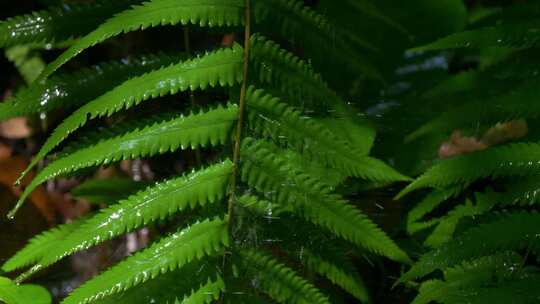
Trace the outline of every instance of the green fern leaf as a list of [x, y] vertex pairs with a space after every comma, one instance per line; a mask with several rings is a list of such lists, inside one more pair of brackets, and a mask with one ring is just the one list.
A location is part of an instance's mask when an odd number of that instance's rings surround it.
[[70, 109], [78, 106], [97, 97], [132, 77], [138, 76], [155, 69], [175, 63], [186, 57], [182, 55], [169, 55], [159, 54], [157, 55], [144, 55], [132, 58], [125, 58], [121, 60], [102, 63], [97, 65], [82, 69], [74, 73], [62, 73], [49, 78], [43, 83], [34, 82], [28, 87], [21, 90], [13, 97], [8, 99], [0, 104], [0, 121], [14, 117], [49, 111], [59, 108], [66, 108]]
[[539, 187], [540, 183], [540, 176], [536, 175], [519, 179], [513, 179], [506, 183], [505, 184], [505, 191], [499, 194], [500, 196], [498, 200], [503, 206], [514, 205], [518, 204], [522, 206], [532, 205], [538, 203], [540, 199], [540, 191]]
[[[449, 199], [455, 196], [462, 191], [462, 187], [451, 187], [446, 189], [440, 190], [434, 190], [429, 194], [425, 196], [423, 200], [410, 210], [407, 216], [407, 221], [408, 225], [410, 225], [417, 221], [421, 219], [426, 215], [437, 208], [440, 204]], [[409, 233], [414, 233], [407, 228]]]
[[406, 34], [407, 30], [401, 25], [396, 22], [386, 15], [369, 0], [344, 0], [344, 7], [351, 8], [356, 11], [372, 17], [377, 19], [381, 21]]
[[244, 275], [248, 274], [255, 277], [255, 284], [254, 288], [259, 289], [276, 301], [280, 303], [330, 303], [327, 297], [324, 295], [310, 283], [299, 276], [291, 269], [280, 263], [271, 257], [254, 250], [243, 250], [238, 253], [242, 270], [246, 272]]
[[218, 26], [237, 26], [243, 24], [244, 12], [244, 1], [240, 0], [161, 0], [151, 0], [138, 6], [135, 6], [109, 19], [88, 35], [82, 38], [66, 51], [47, 67], [38, 80], [42, 81], [71, 59], [88, 48], [114, 36], [124, 33], [161, 25], [174, 25], [179, 23], [183, 25], [192, 24], [211, 27]]
[[469, 199], [463, 204], [459, 205], [452, 210], [440, 220], [437, 226], [425, 241], [424, 245], [431, 247], [437, 247], [451, 240], [458, 225], [461, 220], [467, 217], [472, 217], [484, 214], [490, 210], [497, 202], [491, 199], [490, 193], [485, 195], [477, 192], [476, 198], [476, 202], [474, 205]]
[[[179, 269], [162, 274], [154, 278], [142, 283], [135, 288], [131, 288], [122, 292], [105, 297], [91, 303], [100, 304], [113, 304], [118, 303], [141, 304], [155, 303], [174, 304], [177, 300], [183, 296], [188, 296], [211, 282], [219, 283], [220, 277], [216, 277], [217, 268], [219, 256], [212, 258], [207, 258], [202, 261], [195, 261], [187, 264]], [[219, 290], [208, 290], [208, 292], [219, 294]]]
[[412, 51], [420, 51], [437, 50], [457, 48], [476, 48], [499, 47], [506, 47], [527, 48], [537, 46], [539, 37], [537, 33], [540, 29], [540, 24], [536, 21], [529, 21], [516, 24], [509, 24], [482, 28], [453, 34], [438, 40], [430, 44], [413, 49]]
[[535, 174], [540, 164], [540, 160], [538, 156], [540, 152], [540, 145], [535, 143], [516, 143], [498, 147], [494, 147], [487, 150], [455, 157], [440, 161], [429, 169], [412, 183], [399, 193], [397, 197], [399, 198], [415, 190], [425, 187], [444, 187], [459, 184], [465, 186], [480, 178], [491, 177], [495, 178], [500, 177], [519, 177]]
[[[412, 140], [430, 133], [433, 134], [448, 132], [456, 129], [475, 128], [479, 126], [490, 126], [498, 122], [507, 121], [520, 118], [535, 118], [540, 116], [540, 109], [536, 102], [538, 95], [538, 81], [532, 81], [520, 86], [502, 94], [495, 96], [479, 96], [480, 100], [472, 100], [447, 111], [423, 125], [412, 133], [406, 137], [408, 141]], [[482, 113], [481, 118], [476, 113]]]
[[66, 304], [85, 304], [115, 293], [119, 293], [142, 283], [161, 274], [180, 268], [189, 263], [207, 256], [211, 256], [220, 252], [229, 244], [227, 222], [218, 218], [197, 223], [161, 240], [150, 247], [121, 262], [98, 276], [90, 280], [74, 291], [61, 303]]
[[146, 182], [138, 182], [128, 178], [106, 178], [102, 179], [91, 179], [82, 183], [71, 190], [71, 195], [77, 199], [82, 199], [94, 204], [110, 204], [126, 198], [130, 195], [147, 187], [150, 184]]
[[[327, 237], [313, 226], [303, 222], [302, 219], [292, 216], [290, 209], [258, 198], [252, 195], [244, 195], [237, 200], [243, 207], [256, 214], [259, 219], [257, 226], [261, 229], [258, 233], [258, 238], [273, 239], [278, 239], [282, 245], [282, 249], [287, 251], [291, 257], [295, 257], [299, 262], [303, 264], [310, 270], [327, 278], [333, 283], [342, 288], [363, 302], [370, 302], [368, 290], [359, 274], [355, 271], [355, 267], [346, 256], [345, 248], [335, 241], [333, 236]], [[294, 233], [289, 229], [295, 226]]]
[[225, 162], [194, 172], [186, 176], [159, 183], [135, 194], [124, 200], [103, 210], [86, 221], [77, 229], [69, 234], [65, 239], [57, 241], [51, 243], [46, 255], [27, 273], [22, 277], [27, 277], [39, 270], [52, 264], [66, 256], [85, 249], [124, 233], [134, 230], [157, 220], [166, 218], [176, 213], [187, 209], [214, 203], [224, 197], [231, 172], [232, 165], [230, 161]]
[[29, 303], [38, 304], [49, 304], [53, 302], [50, 295], [46, 289], [40, 286], [34, 285], [17, 285], [7, 278], [0, 277], [0, 302], [7, 304], [25, 304]]
[[[304, 251], [306, 261], [304, 261], [308, 268], [326, 277], [333, 283], [341, 287], [359, 300], [366, 303], [370, 302], [368, 290], [361, 278], [354, 273], [353, 268], [344, 268], [339, 265], [335, 264], [335, 261], [326, 260], [317, 254], [309, 251]], [[346, 265], [349, 266], [355, 267], [352, 265]]]
[[249, 111], [248, 115], [255, 131], [260, 134], [277, 138], [285, 138], [288, 143], [293, 142], [300, 151], [311, 155], [331, 167], [338, 169], [347, 175], [360, 177], [370, 180], [388, 182], [410, 180], [381, 161], [362, 155], [362, 151], [356, 151], [349, 146], [346, 140], [337, 137], [323, 125], [302, 115], [297, 111], [264, 92], [250, 87], [247, 94]]
[[[519, 275], [516, 270], [520, 268], [523, 262], [522, 258], [518, 254], [510, 252], [505, 252], [492, 256], [484, 257], [473, 261], [465, 263], [454, 268], [445, 269], [444, 273], [445, 281], [439, 280], [429, 280], [422, 283], [418, 295], [411, 304], [428, 304], [433, 302], [444, 303], [464, 303], [475, 296], [471, 292], [466, 299], [464, 295], [474, 290], [481, 290], [483, 286], [493, 285], [501, 281], [510, 279]], [[460, 296], [462, 300], [457, 300]]]
[[259, 31], [266, 33], [271, 33], [278, 34], [282, 37], [289, 37], [292, 41], [304, 43], [306, 53], [315, 52], [315, 58], [319, 60], [339, 60], [340, 64], [353, 70], [362, 72], [365, 76], [377, 79], [381, 79], [380, 73], [363, 55], [356, 52], [343, 40], [343, 36], [328, 21], [325, 17], [317, 13], [310, 8], [304, 5], [303, 1], [291, 0], [262, 0], [253, 2], [253, 8], [254, 20]]
[[34, 43], [51, 43], [64, 41], [73, 38], [79, 37], [86, 34], [101, 23], [114, 14], [130, 7], [130, 5], [142, 2], [142, 0], [120, 0], [118, 1], [100, 1], [90, 4], [64, 4], [60, 6], [51, 8], [47, 11], [34, 12], [30, 14], [10, 18], [4, 21], [0, 22], [0, 47], [7, 47], [19, 44]]
[[34, 52], [30, 47], [26, 46], [15, 46], [10, 48], [5, 51], [6, 58], [13, 63], [26, 83], [30, 83], [34, 81], [45, 67], [45, 62], [38, 53]]
[[353, 151], [359, 155], [369, 155], [374, 143], [376, 136], [375, 127], [369, 122], [357, 115], [357, 118], [353, 120], [346, 117], [330, 118], [326, 118], [318, 119], [320, 122], [336, 135], [347, 141]]
[[250, 42], [252, 47], [251, 51], [250, 64], [252, 78], [265, 87], [271, 88], [282, 93], [283, 97], [291, 102], [301, 101], [303, 104], [294, 104], [299, 108], [306, 108], [311, 111], [315, 110], [322, 107], [333, 114], [339, 117], [349, 117], [354, 115], [354, 111], [349, 108], [345, 101], [324, 82], [319, 74], [315, 73], [311, 65], [284, 49], [278, 44], [262, 36], [257, 34], [252, 36]]
[[[88, 103], [79, 109], [58, 126], [43, 145], [28, 167], [23, 173], [19, 181], [42, 159], [74, 131], [86, 124], [89, 119], [104, 116], [109, 116], [125, 108], [129, 108], [151, 98], [155, 98], [168, 94], [174, 94], [180, 91], [203, 89], [215, 85], [231, 86], [239, 82], [242, 78], [242, 56], [243, 50], [237, 45], [233, 48], [220, 50], [192, 60], [165, 68], [128, 80], [111, 91]], [[13, 217], [17, 209], [10, 211], [9, 217]]]
[[212, 303], [217, 300], [218, 300], [221, 294], [225, 289], [225, 284], [223, 280], [219, 277], [214, 281], [210, 280], [205, 284], [188, 296], [184, 297], [185, 298], [181, 301], [176, 300], [175, 304], [207, 304]]
[[540, 276], [533, 276], [532, 278], [518, 279], [505, 281], [495, 285], [495, 286], [475, 288], [466, 288], [458, 293], [451, 296], [447, 301], [447, 303], [465, 303], [478, 304], [491, 303], [495, 304], [518, 303], [537, 303], [540, 296], [540, 289], [537, 287], [540, 286]]
[[523, 248], [527, 247], [534, 251], [538, 249], [540, 245], [536, 236], [540, 233], [540, 225], [538, 225], [540, 218], [540, 214], [520, 212], [507, 215], [499, 216], [497, 220], [472, 228], [456, 238], [451, 242], [446, 243], [422, 256], [418, 262], [406, 273], [400, 278], [400, 282], [408, 281], [428, 274], [437, 269], [444, 269], [465, 261], [488, 255], [492, 255], [502, 250], [510, 250]]
[[286, 206], [292, 206], [301, 216], [317, 225], [325, 228], [345, 239], [369, 250], [388, 257], [391, 259], [408, 263], [410, 261], [407, 255], [395, 245], [393, 241], [363, 214], [352, 206], [348, 204], [338, 195], [331, 193], [332, 189], [315, 179], [302, 172], [296, 171], [283, 160], [276, 158], [275, 148], [267, 143], [247, 138], [242, 145], [242, 161], [241, 176], [243, 181], [263, 193], [277, 192], [275, 196], [276, 201]]
[[165, 122], [160, 122], [108, 139], [102, 140], [95, 144], [78, 150], [56, 160], [41, 171], [31, 182], [20, 197], [15, 210], [20, 206], [32, 191], [46, 180], [70, 173], [81, 169], [127, 159], [148, 156], [189, 147], [193, 149], [209, 145], [214, 146], [225, 143], [228, 138], [237, 115], [237, 105], [231, 105], [227, 108], [219, 108], [203, 113], [191, 115], [186, 117], [182, 116]]
[[526, 18], [536, 18], [540, 12], [540, 7], [537, 2], [531, 1], [533, 2], [522, 2], [514, 3], [510, 6], [492, 8], [487, 14], [472, 24], [476, 27], [485, 26], [495, 24], [499, 25], [506, 24], [513, 24], [522, 22], [524, 20], [531, 20]]
[[33, 238], [29, 242], [24, 248], [20, 250], [2, 266], [2, 270], [8, 272], [25, 267], [37, 262], [49, 253], [50, 249], [67, 237], [71, 233], [79, 228], [84, 220], [77, 220], [70, 223], [59, 226], [43, 233]]

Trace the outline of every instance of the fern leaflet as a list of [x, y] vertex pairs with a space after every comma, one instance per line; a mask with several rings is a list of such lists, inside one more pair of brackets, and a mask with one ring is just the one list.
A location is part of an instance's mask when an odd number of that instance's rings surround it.
[[253, 287], [259, 289], [275, 300], [280, 303], [312, 303], [323, 304], [330, 303], [327, 297], [319, 292], [316, 288], [307, 281], [299, 276], [291, 269], [280, 263], [273, 258], [259, 251], [251, 250], [244, 250], [237, 253], [242, 260], [239, 261], [244, 275], [248, 274], [255, 276], [257, 284]]
[[179, 149], [203, 147], [209, 145], [214, 146], [225, 143], [231, 130], [233, 123], [236, 119], [237, 105], [231, 105], [227, 108], [218, 108], [204, 113], [196, 114], [185, 117], [181, 116], [168, 121], [159, 122], [141, 129], [137, 129], [119, 136], [100, 141], [96, 144], [72, 152], [56, 160], [41, 171], [31, 182], [20, 197], [18, 205], [21, 205], [34, 189], [47, 180], [62, 175], [84, 168], [100, 165], [127, 159], [133, 159], [138, 157], [149, 156]]
[[40, 259], [49, 254], [51, 248], [81, 226], [83, 220], [79, 220], [59, 226], [43, 233], [31, 239], [25, 247], [17, 252], [17, 254], [12, 257], [2, 266], [2, 270], [9, 272], [30, 265], [39, 261]]
[[67, 304], [85, 304], [112, 294], [118, 293], [138, 285], [161, 274], [180, 268], [192, 261], [221, 252], [229, 243], [229, 238], [226, 227], [226, 221], [217, 218], [212, 220], [208, 220], [194, 224], [162, 240], [148, 248], [121, 262], [95, 278], [87, 282], [70, 294], [62, 303]]
[[[240, 81], [242, 77], [242, 48], [236, 44], [235, 48], [219, 50], [201, 57], [149, 73], [139, 77], [132, 78], [114, 89], [81, 107], [57, 127], [41, 148], [28, 167], [23, 173], [19, 181], [42, 159], [74, 131], [86, 124], [89, 119], [104, 116], [109, 116], [125, 108], [129, 108], [145, 100], [168, 94], [174, 94], [180, 91], [203, 89], [215, 85], [231, 86]], [[8, 216], [13, 217], [18, 208], [14, 208]]]
[[52, 242], [48, 251], [30, 271], [24, 274], [23, 278], [31, 275], [37, 271], [52, 264], [66, 256], [85, 249], [124, 233], [134, 230], [157, 220], [166, 218], [178, 212], [213, 203], [224, 197], [230, 174], [232, 165], [229, 160], [205, 169], [194, 172], [186, 176], [159, 183], [135, 194], [124, 200], [101, 211], [86, 221], [77, 229], [73, 231], [64, 239]]
[[82, 38], [60, 56], [45, 69], [38, 80], [42, 81], [71, 59], [86, 49], [107, 39], [125, 32], [129, 32], [156, 26], [169, 24], [174, 25], [180, 23], [183, 25], [190, 24], [213, 27], [214, 26], [237, 26], [243, 23], [244, 4], [242, 0], [163, 0], [151, 0], [123, 12], [106, 21], [91, 33]]
[[21, 89], [14, 97], [8, 99], [0, 104], [0, 121], [14, 117], [27, 115], [40, 112], [47, 112], [59, 108], [73, 108], [93, 99], [104, 93], [132, 77], [138, 76], [155, 69], [167, 66], [180, 60], [185, 59], [185, 55], [171, 55], [160, 54], [156, 55], [144, 55], [132, 58], [125, 58], [121, 60], [108, 62], [85, 68], [73, 73], [60, 73], [48, 79], [43, 83], [33, 82], [29, 87]]
[[0, 301], [6, 304], [24, 304], [28, 303], [41, 304], [51, 304], [52, 302], [51, 297], [46, 289], [40, 286], [34, 285], [18, 285], [13, 282], [8, 278], [0, 277]]
[[540, 145], [535, 143], [517, 143], [499, 147], [495, 147], [482, 151], [455, 157], [440, 161], [429, 169], [422, 175], [398, 194], [398, 198], [403, 196], [415, 190], [426, 187], [444, 187], [459, 184], [465, 186], [480, 178], [491, 177], [495, 178], [500, 177], [520, 177], [535, 174], [540, 163], [539, 155], [540, 151]]
[[[422, 256], [418, 262], [406, 273], [400, 278], [400, 282], [408, 281], [428, 274], [437, 269], [442, 269], [453, 266], [461, 262], [488, 255], [496, 254], [499, 250], [507, 250], [518, 249], [527, 247], [534, 251], [539, 249], [540, 244], [536, 236], [540, 233], [540, 227], [537, 222], [540, 220], [540, 214], [519, 212], [508, 215], [503, 215], [490, 223], [484, 224], [469, 230], [457, 237], [451, 242], [446, 243]], [[496, 234], [497, 238], [489, 237]]]
[[528, 48], [536, 46], [540, 37], [537, 32], [540, 28], [538, 21], [534, 20], [517, 24], [509, 24], [497, 26], [492, 26], [453, 34], [449, 36], [445, 37], [427, 45], [415, 48], [413, 51], [419, 51], [436, 50], [456, 48], [475, 48], [498, 47], [505, 47]]
[[[326, 18], [305, 5], [302, 1], [292, 0], [261, 0], [253, 3], [253, 13], [255, 17], [256, 25], [260, 27], [260, 31], [264, 33], [274, 33], [279, 34], [283, 37], [290, 37], [291, 40], [303, 43], [306, 48], [305, 52], [318, 52], [313, 57], [319, 60], [327, 60], [330, 58], [336, 60], [340, 60], [340, 64], [361, 72], [368, 77], [378, 79], [382, 79], [379, 71], [366, 59], [350, 48], [350, 45], [343, 41], [343, 36], [330, 24]], [[327, 54], [333, 54], [331, 57]]]
[[293, 170], [283, 159], [276, 158], [273, 147], [267, 143], [248, 138], [243, 141], [242, 152], [242, 165], [241, 172], [242, 180], [246, 182], [251, 186], [263, 193], [277, 192], [275, 196], [276, 201], [286, 206], [292, 206], [298, 214], [317, 225], [327, 229], [347, 240], [372, 251], [398, 261], [409, 262], [409, 258], [402, 250], [397, 247], [393, 241], [363, 214], [352, 206], [348, 204], [338, 195], [331, 193], [331, 188], [302, 172]]
[[130, 5], [142, 2], [142, 0], [121, 0], [117, 1], [101, 1], [91, 4], [64, 4], [58, 7], [54, 7], [47, 11], [41, 11], [30, 14], [10, 18], [0, 23], [0, 47], [7, 47], [20, 44], [31, 43], [51, 43], [64, 41], [73, 38], [79, 37], [87, 33], [111, 16], [118, 12], [130, 7]]
[[254, 130], [261, 135], [275, 137], [278, 142], [280, 138], [286, 138], [290, 145], [294, 143], [301, 152], [311, 154], [318, 160], [350, 176], [355, 176], [378, 181], [401, 181], [409, 179], [394, 170], [379, 160], [365, 156], [351, 148], [344, 139], [336, 137], [329, 129], [313, 120], [303, 116], [297, 111], [283, 103], [279, 99], [266, 94], [264, 90], [257, 90], [250, 86], [247, 95], [247, 99], [250, 111], [248, 114]]

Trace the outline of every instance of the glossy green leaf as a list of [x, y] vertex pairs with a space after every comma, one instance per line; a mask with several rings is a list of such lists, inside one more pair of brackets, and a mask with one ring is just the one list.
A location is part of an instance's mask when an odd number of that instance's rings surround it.
[[262, 193], [275, 193], [274, 199], [281, 204], [293, 207], [296, 213], [307, 220], [330, 231], [348, 241], [394, 260], [407, 263], [410, 261], [407, 255], [381, 230], [365, 215], [357, 209], [345, 201], [324, 183], [300, 171], [295, 170], [282, 159], [276, 157], [273, 147], [267, 143], [246, 138], [242, 146], [242, 163], [241, 174], [242, 180]]
[[13, 45], [29, 43], [53, 43], [79, 37], [88, 33], [108, 18], [112, 16], [116, 13], [128, 8], [133, 4], [141, 3], [143, 0], [119, 0], [117, 1], [100, 1], [90, 4], [75, 4], [65, 3], [60, 6], [50, 8], [50, 9], [20, 16], [10, 18], [0, 23], [0, 47], [13, 46]]
[[[135, 128], [123, 134], [106, 139], [96, 139], [92, 144], [62, 156], [43, 169], [31, 182], [20, 197], [15, 210], [23, 203], [33, 190], [47, 180], [85, 168], [106, 164], [122, 160], [155, 155], [170, 151], [189, 148], [194, 149], [200, 147], [223, 145], [227, 140], [237, 115], [237, 105], [231, 105], [227, 108], [220, 107], [216, 109], [187, 116], [181, 115], [173, 119], [159, 122], [139, 128]], [[100, 133], [98, 138], [103, 137]]]
[[138, 285], [161, 274], [169, 272], [182, 267], [190, 262], [220, 253], [229, 243], [227, 221], [217, 218], [212, 220], [208, 220], [194, 224], [180, 231], [162, 239], [148, 248], [128, 258], [96, 277], [85, 283], [70, 294], [67, 298], [62, 301], [63, 304], [82, 304], [89, 303], [109, 295], [118, 293]]
[[[117, 112], [134, 106], [145, 100], [169, 94], [175, 94], [181, 91], [203, 89], [219, 85], [224, 86], [231, 86], [239, 82], [242, 78], [242, 48], [237, 45], [233, 48], [219, 50], [201, 57], [154, 71], [145, 75], [128, 80], [114, 89], [81, 107], [58, 126], [42, 147], [40, 151], [34, 158], [28, 167], [23, 173], [21, 178], [25, 176], [34, 166], [73, 132], [84, 125], [91, 119], [104, 116], [109, 116]], [[17, 209], [15, 207], [8, 216], [13, 217]]]
[[146, 225], [155, 221], [165, 219], [177, 213], [185, 210], [216, 203], [225, 196], [232, 165], [230, 161], [226, 161], [192, 173], [185, 176], [165, 181], [149, 187], [101, 211], [81, 224], [79, 228], [71, 232], [66, 238], [52, 241], [49, 249], [32, 269], [23, 276], [28, 277], [37, 271], [54, 263], [67, 256]]
[[242, 270], [248, 273], [243, 273], [243, 275], [249, 274], [254, 275], [256, 279], [254, 288], [259, 289], [275, 300], [280, 303], [330, 303], [327, 297], [321, 293], [310, 283], [298, 275], [291, 269], [280, 263], [275, 259], [258, 251], [252, 250], [240, 251], [241, 263]]
[[0, 277], [0, 302], [7, 304], [25, 304], [29, 303], [36, 304], [49, 304], [53, 302], [49, 293], [45, 288], [35, 285], [17, 285], [13, 282], [7, 278]]
[[49, 65], [41, 75], [38, 81], [42, 81], [71, 59], [88, 48], [114, 36], [124, 33], [161, 25], [174, 25], [179, 23], [183, 25], [192, 24], [211, 27], [220, 26], [236, 26], [243, 23], [244, 11], [244, 2], [239, 0], [150, 0], [123, 12], [109, 19], [92, 32], [82, 38]]

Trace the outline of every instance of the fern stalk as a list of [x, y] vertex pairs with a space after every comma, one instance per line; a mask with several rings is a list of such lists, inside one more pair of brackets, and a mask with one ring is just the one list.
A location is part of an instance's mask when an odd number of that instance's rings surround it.
[[234, 143], [233, 162], [230, 190], [230, 195], [228, 205], [228, 209], [229, 231], [232, 232], [234, 208], [236, 181], [240, 156], [241, 139], [246, 107], [246, 99], [249, 64], [250, 49], [251, 39], [250, 41], [251, 33], [251, 0], [245, 0], [245, 23], [243, 65], [243, 80], [241, 85], [238, 114], [237, 125]]

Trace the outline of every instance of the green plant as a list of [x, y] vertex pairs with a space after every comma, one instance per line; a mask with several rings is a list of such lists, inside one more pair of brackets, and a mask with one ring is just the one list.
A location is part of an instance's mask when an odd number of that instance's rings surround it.
[[460, 143], [475, 141], [475, 152], [441, 159], [417, 169], [424, 172], [397, 196], [400, 197], [423, 188], [431, 189], [408, 214], [406, 231], [423, 241], [423, 249], [419, 251], [419, 260], [400, 278], [399, 283], [420, 281], [419, 295], [412, 303], [537, 303], [539, 298], [540, 277], [538, 272], [540, 219], [536, 205], [538, 201], [538, 155], [537, 109], [538, 89], [536, 44], [538, 39], [537, 31], [538, 3], [517, 4], [509, 8], [488, 10], [472, 21], [467, 31], [459, 32], [412, 50], [420, 52], [455, 49], [451, 54], [459, 58], [468, 58], [478, 63], [478, 68], [452, 75], [418, 96], [419, 102], [428, 104], [433, 112], [423, 113], [423, 119], [406, 138], [413, 145], [423, 144], [426, 151], [435, 155], [435, 145], [425, 143], [441, 143], [441, 138], [453, 136], [446, 146], [456, 150]]
[[[188, 169], [144, 189], [126, 187], [132, 194], [86, 218], [57, 227], [34, 238], [1, 268], [7, 272], [27, 267], [18, 282], [72, 254], [142, 227], [176, 218], [177, 230], [87, 282], [70, 294], [62, 303], [208, 303], [216, 301], [231, 303], [331, 303], [327, 294], [317, 286], [315, 277], [325, 278], [363, 302], [369, 302], [369, 292], [349, 260], [348, 249], [364, 250], [404, 263], [410, 263], [409, 256], [356, 207], [334, 190], [349, 176], [383, 184], [409, 179], [379, 160], [369, 156], [374, 137], [373, 127], [324, 80], [337, 74], [360, 75], [367, 81], [380, 83], [382, 76], [365, 54], [370, 47], [357, 35], [330, 21], [312, 8], [297, 0], [167, 0], [133, 1], [122, 0], [53, 9], [7, 20], [0, 25], [0, 45], [30, 44], [31, 49], [66, 42], [70, 47], [45, 68], [34, 81], [0, 106], [0, 119], [61, 109], [73, 112], [55, 128], [21, 178], [46, 158], [49, 162], [26, 188], [9, 217], [13, 217], [30, 193], [46, 180], [85, 173], [90, 169], [130, 159], [144, 158], [188, 149], [196, 160], [188, 165]], [[88, 48], [121, 34], [166, 25], [207, 28], [213, 33], [229, 33], [244, 30], [243, 46], [237, 43], [193, 56], [187, 44], [185, 54], [152, 54], [99, 64], [72, 72], [56, 71]], [[165, 107], [158, 113], [138, 110], [141, 104], [178, 94], [184, 106]], [[401, 27], [371, 6], [348, 1], [344, 5], [401, 31]], [[263, 35], [274, 38], [304, 53], [309, 63]], [[282, 239], [282, 247], [258, 239]], [[90, 131], [85, 127], [97, 120], [100, 130]], [[135, 118], [122, 119], [129, 110]]]

